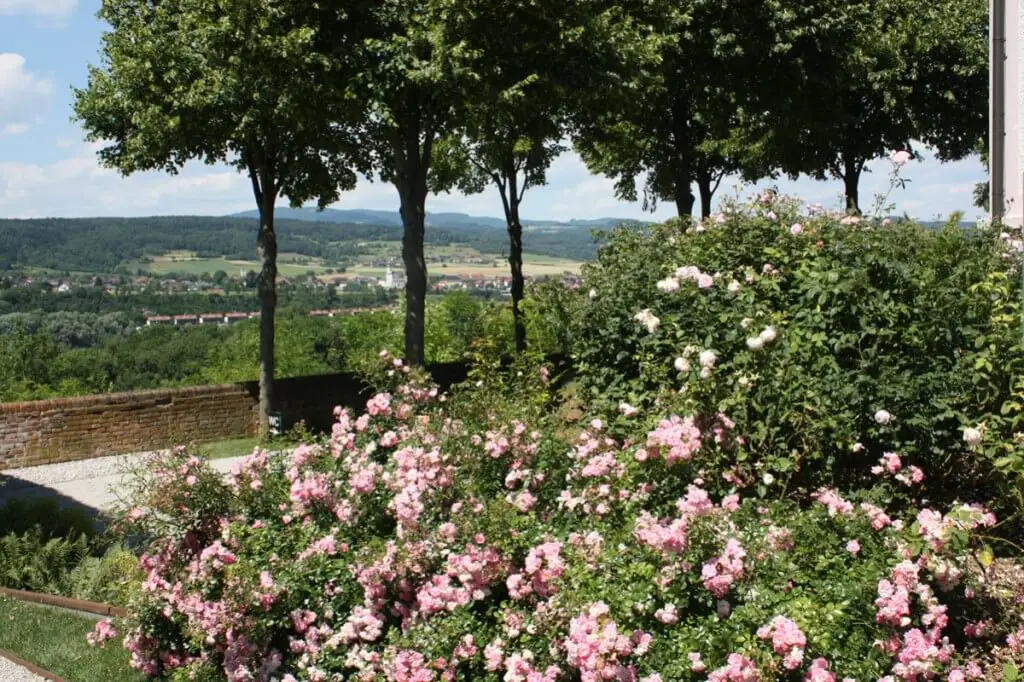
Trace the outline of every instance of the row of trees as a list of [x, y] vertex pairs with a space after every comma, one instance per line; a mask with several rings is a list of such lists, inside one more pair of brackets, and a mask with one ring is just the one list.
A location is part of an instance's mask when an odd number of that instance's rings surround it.
[[[155, 326], [137, 330], [125, 314], [93, 315], [62, 312], [50, 315], [24, 314], [0, 315], [0, 402], [168, 387], [248, 381], [258, 378], [259, 325], [254, 319], [230, 325]], [[282, 307], [275, 334], [278, 378], [380, 369], [379, 350], [399, 348], [402, 341], [401, 316], [388, 310], [333, 317], [308, 317], [303, 311]], [[511, 345], [511, 320], [507, 306], [481, 300], [463, 292], [451, 292], [429, 302], [427, 361], [444, 363], [461, 360], [477, 350], [481, 342], [496, 354], [507, 352]], [[533, 315], [531, 330], [543, 345], [548, 325]]]
[[405, 351], [408, 362], [423, 364], [427, 272], [423, 253], [426, 198], [432, 191], [497, 189], [509, 229], [516, 346], [524, 349], [521, 203], [528, 188], [543, 183], [551, 162], [570, 138], [592, 170], [615, 178], [620, 197], [635, 199], [640, 178], [646, 205], [674, 201], [681, 216], [693, 213], [696, 182], [705, 216], [718, 183], [727, 172], [753, 179], [784, 173], [842, 177], [850, 210], [858, 210], [857, 183], [866, 163], [889, 149], [920, 141], [934, 146], [943, 159], [966, 155], [983, 135], [987, 106], [987, 9], [984, 0], [424, 0], [321, 0], [104, 0], [99, 14], [111, 27], [103, 36], [103, 64], [91, 69], [88, 86], [75, 93], [75, 111], [92, 140], [105, 141], [99, 158], [124, 173], [160, 169], [173, 173], [191, 159], [229, 163], [248, 175], [260, 214], [261, 404], [266, 415], [272, 400], [276, 260], [275, 203], [283, 195], [293, 204], [331, 205], [363, 175], [393, 183], [400, 198], [406, 285]]

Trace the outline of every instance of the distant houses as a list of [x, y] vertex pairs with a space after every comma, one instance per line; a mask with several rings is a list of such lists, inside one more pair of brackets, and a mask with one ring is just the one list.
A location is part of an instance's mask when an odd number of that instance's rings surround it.
[[196, 314], [182, 314], [170, 316], [156, 315], [145, 317], [145, 326], [171, 325], [176, 326], [187, 326], [199, 324], [229, 325], [247, 319], [261, 317], [259, 312], [230, 312], [226, 313]]
[[[260, 312], [229, 312], [225, 313], [197, 314], [182, 314], [170, 316], [160, 315], [153, 315], [145, 317], [145, 326], [188, 326], [200, 324], [207, 325], [228, 325], [249, 319], [258, 319], [262, 316]], [[391, 309], [387, 307], [355, 307], [353, 308], [313, 310], [307, 314], [311, 317], [334, 317], [349, 314], [355, 314]]]

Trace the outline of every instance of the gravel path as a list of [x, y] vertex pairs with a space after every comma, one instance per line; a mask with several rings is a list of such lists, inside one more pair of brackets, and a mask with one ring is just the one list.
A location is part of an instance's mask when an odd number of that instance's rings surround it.
[[31, 467], [1, 470], [0, 476], [12, 477], [31, 484], [42, 486], [50, 486], [71, 481], [75, 481], [119, 475], [129, 466], [136, 464], [154, 453], [145, 452], [116, 456], [107, 456], [62, 463], [42, 465]]
[[4, 657], [0, 656], [0, 682], [46, 682], [43, 678], [18, 665]]
[[[128, 481], [124, 471], [154, 453], [136, 453], [131, 455], [110, 456], [64, 463], [16, 469], [0, 470], [0, 504], [15, 496], [49, 496], [58, 495], [62, 506], [83, 506], [96, 510], [108, 509], [116, 500]], [[234, 464], [249, 455], [211, 460], [211, 467], [225, 475]], [[286, 450], [270, 452], [275, 455], [291, 452]]]

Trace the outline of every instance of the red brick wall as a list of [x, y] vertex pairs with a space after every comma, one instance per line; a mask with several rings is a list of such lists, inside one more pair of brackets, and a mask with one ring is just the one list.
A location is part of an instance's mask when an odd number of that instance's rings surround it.
[[145, 391], [27, 402], [0, 404], [0, 469], [159, 449], [194, 440], [200, 442], [254, 435], [257, 431], [258, 392], [255, 384], [232, 384]]
[[[255, 435], [258, 431], [258, 382], [155, 390], [16, 403], [0, 403], [0, 470], [49, 463], [72, 461], [94, 457], [157, 450], [191, 442], [207, 442]], [[302, 420], [313, 431], [330, 432], [334, 406], [343, 406], [359, 413], [372, 392], [358, 377], [347, 374], [282, 378], [275, 382], [275, 410], [283, 414], [285, 430]], [[436, 383], [445, 389], [466, 378], [467, 367], [463, 362], [428, 366]]]

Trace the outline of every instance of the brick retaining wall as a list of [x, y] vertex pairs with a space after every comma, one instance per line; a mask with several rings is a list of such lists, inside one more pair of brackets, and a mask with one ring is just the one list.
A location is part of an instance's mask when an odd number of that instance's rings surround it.
[[217, 440], [256, 434], [258, 395], [247, 383], [145, 391], [26, 402], [0, 404], [0, 469], [76, 460], [99, 456], [165, 448], [181, 442]]
[[[160, 449], [192, 441], [207, 442], [255, 435], [258, 431], [258, 382], [142, 391], [26, 402], [0, 404], [0, 470], [41, 464], [72, 461], [94, 457]], [[314, 431], [328, 431], [333, 420], [333, 408], [339, 404], [359, 411], [371, 393], [354, 375], [337, 374], [283, 379], [276, 381], [275, 410], [283, 413], [285, 429], [302, 420]], [[466, 367], [462, 362], [429, 367], [436, 382], [446, 388], [466, 377]]]

